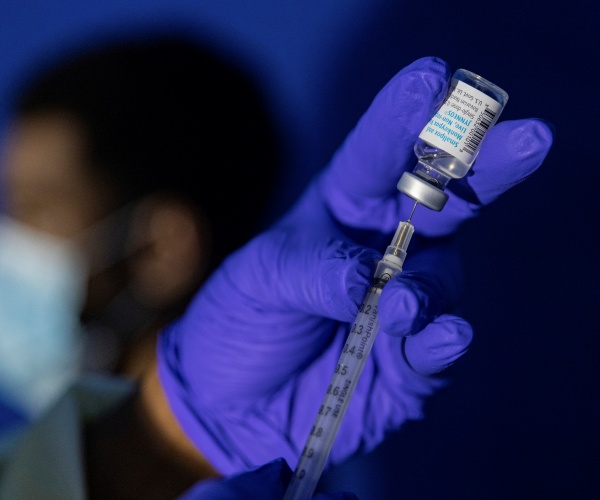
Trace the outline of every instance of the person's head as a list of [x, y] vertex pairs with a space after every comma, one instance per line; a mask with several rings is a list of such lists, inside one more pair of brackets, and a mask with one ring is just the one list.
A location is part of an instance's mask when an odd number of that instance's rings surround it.
[[[23, 225], [63, 240], [74, 241], [83, 249], [89, 272], [83, 318], [103, 317], [110, 308], [111, 325], [125, 330], [142, 326], [133, 316], [148, 312], [174, 314], [186, 303], [209, 271], [226, 255], [247, 240], [258, 227], [276, 161], [276, 146], [266, 111], [259, 94], [249, 78], [207, 50], [180, 40], [165, 39], [124, 43], [86, 53], [36, 76], [21, 94], [0, 161], [6, 214]], [[115, 297], [125, 298], [122, 311]]]

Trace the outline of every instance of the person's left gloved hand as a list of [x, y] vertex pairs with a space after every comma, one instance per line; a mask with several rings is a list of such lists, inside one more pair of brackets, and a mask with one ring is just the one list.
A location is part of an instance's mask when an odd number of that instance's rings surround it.
[[[327, 169], [316, 178], [297, 205], [286, 217], [227, 259], [202, 288], [183, 317], [164, 330], [158, 348], [160, 380], [172, 410], [187, 435], [216, 469], [225, 474], [233, 474], [281, 456], [295, 466], [358, 308], [369, 285], [380, 253], [363, 245], [384, 249], [398, 221], [407, 216], [412, 202], [398, 193], [394, 185], [404, 171], [415, 166], [411, 145], [446, 92], [450, 71], [443, 61], [426, 57], [405, 68], [382, 90]], [[499, 123], [488, 135], [471, 176], [456, 183], [444, 212], [430, 215], [423, 208], [414, 218], [417, 230], [428, 237], [413, 237], [404, 272], [386, 285], [379, 304], [380, 332], [359, 382], [329, 459], [336, 463], [359, 451], [371, 449], [408, 419], [421, 418], [422, 400], [443, 383], [435, 376], [465, 352], [473, 334], [467, 322], [452, 314], [460, 289], [460, 272], [452, 235], [461, 222], [477, 214], [478, 210], [538, 168], [551, 144], [551, 130], [539, 119]]]
[[[292, 472], [288, 464], [282, 459], [277, 459], [255, 469], [226, 478], [201, 482], [191, 488], [177, 499], [179, 500], [281, 500], [290, 481]], [[357, 499], [355, 494], [344, 492], [336, 492], [332, 493], [317, 493], [313, 498], [317, 500], [352, 500]]]

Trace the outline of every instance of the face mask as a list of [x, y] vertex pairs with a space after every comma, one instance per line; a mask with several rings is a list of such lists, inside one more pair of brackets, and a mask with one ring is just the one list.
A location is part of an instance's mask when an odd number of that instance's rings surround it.
[[27, 227], [2, 215], [0, 221], [0, 392], [24, 411], [31, 417], [37, 416], [63, 392], [78, 372], [81, 336], [80, 327], [78, 319], [85, 293], [85, 283], [86, 273], [83, 261], [73, 245]]

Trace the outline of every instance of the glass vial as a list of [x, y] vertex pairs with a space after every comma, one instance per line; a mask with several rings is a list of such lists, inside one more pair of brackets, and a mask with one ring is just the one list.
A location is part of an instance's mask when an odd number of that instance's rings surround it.
[[404, 173], [398, 184], [399, 190], [427, 207], [437, 211], [442, 209], [448, 197], [444, 190], [450, 180], [464, 177], [474, 163], [486, 134], [496, 123], [508, 99], [508, 94], [496, 85], [467, 70], [459, 69], [453, 75], [448, 93], [443, 103], [421, 132], [414, 148], [418, 163], [412, 173]]

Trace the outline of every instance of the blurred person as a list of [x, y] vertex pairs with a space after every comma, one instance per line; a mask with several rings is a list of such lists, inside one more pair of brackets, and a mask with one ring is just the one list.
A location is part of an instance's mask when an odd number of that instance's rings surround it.
[[206, 275], [227, 254], [243, 243], [257, 228], [275, 164], [275, 142], [262, 99], [250, 78], [206, 49], [176, 38], [126, 41], [79, 55], [55, 66], [35, 72], [18, 97], [0, 160], [0, 180], [5, 198], [0, 223], [0, 396], [11, 406], [31, 419], [40, 414], [80, 372], [104, 372], [138, 376], [153, 348], [155, 331], [180, 313]]

